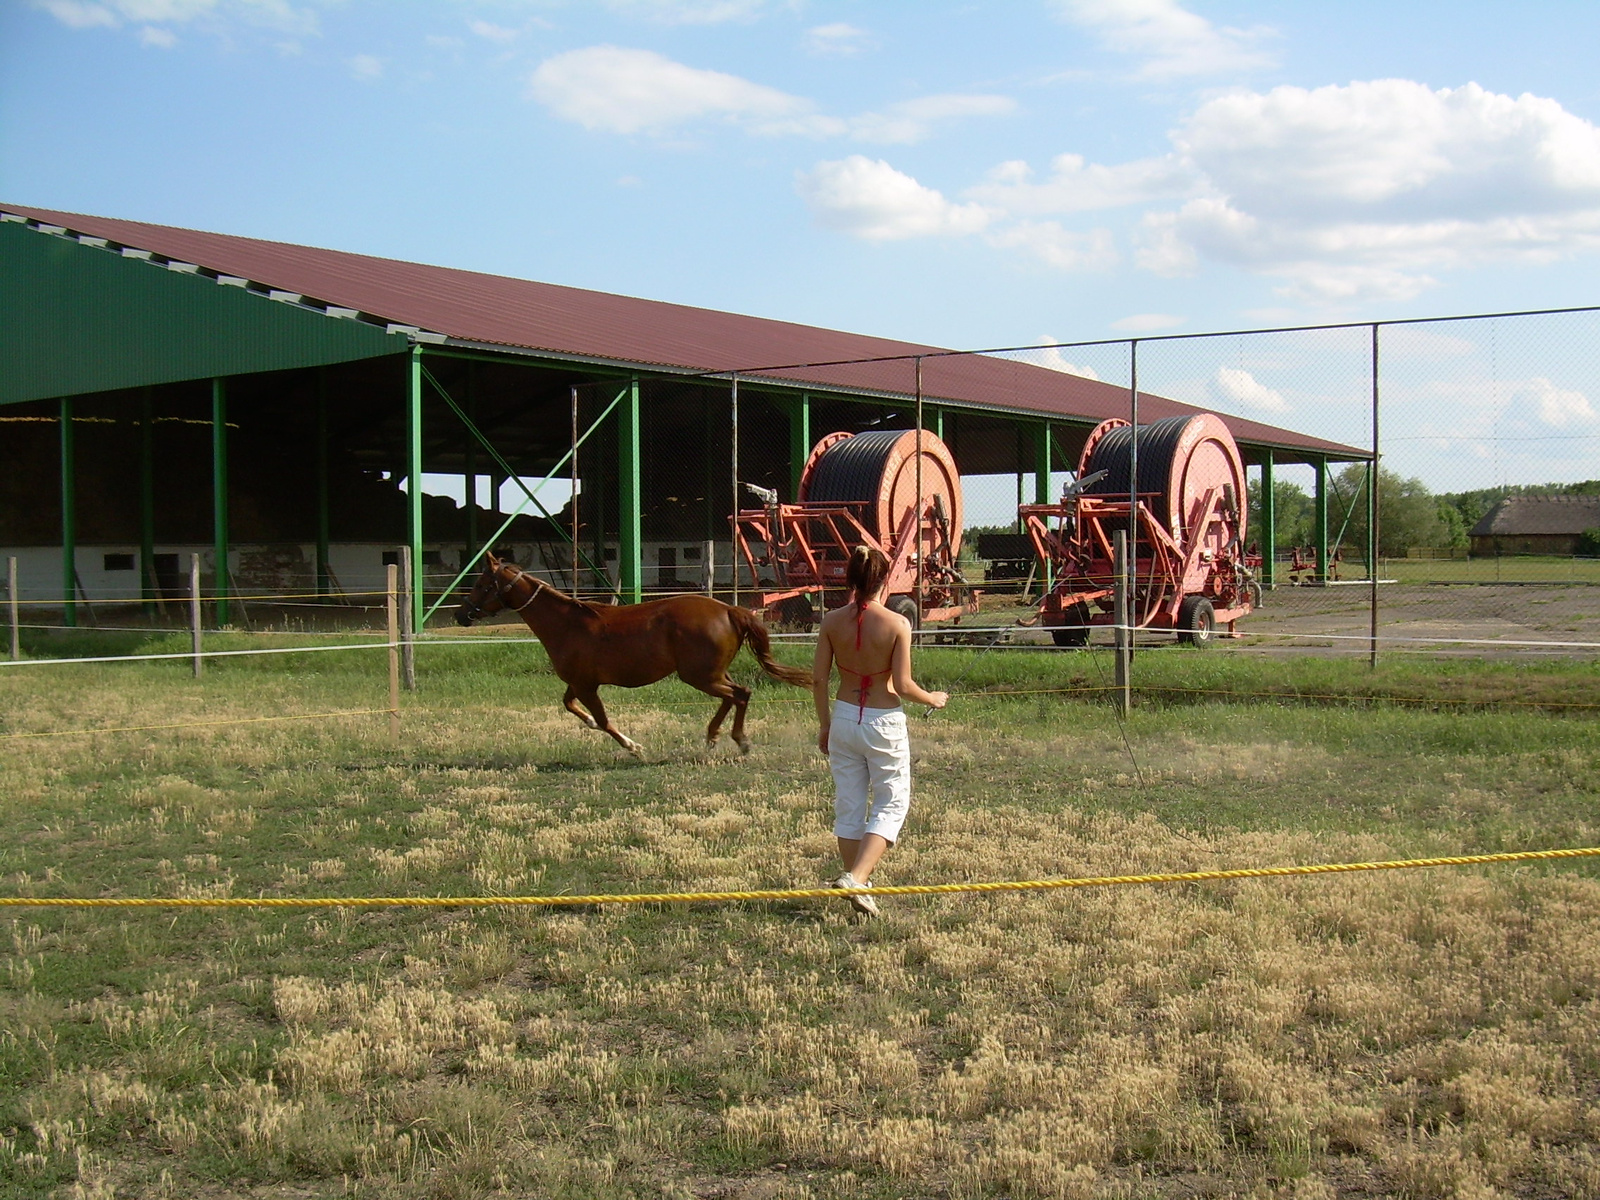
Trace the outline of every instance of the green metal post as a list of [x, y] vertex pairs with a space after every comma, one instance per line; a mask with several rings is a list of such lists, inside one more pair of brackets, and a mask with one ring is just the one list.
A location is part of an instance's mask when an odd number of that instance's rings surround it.
[[1258, 540], [1261, 548], [1262, 562], [1260, 581], [1263, 588], [1269, 590], [1276, 587], [1275, 557], [1276, 545], [1275, 456], [1269, 449], [1261, 464], [1260, 505], [1262, 529]]
[[799, 487], [805, 463], [809, 457], [811, 446], [810, 419], [810, 394], [803, 391], [791, 406], [789, 427], [790, 437], [789, 457], [791, 486], [790, 500], [797, 502], [799, 498]]
[[[476, 462], [477, 442], [469, 430], [464, 451], [464, 483], [466, 510], [466, 554], [475, 554], [480, 544], [478, 534], [478, 508], [476, 498], [476, 485], [477, 477]], [[475, 377], [476, 363], [469, 360], [466, 367], [465, 405], [469, 420], [477, 426], [477, 411]]]
[[147, 386], [141, 389], [140, 449], [139, 454], [140, 489], [140, 545], [139, 568], [140, 590], [144, 613], [148, 616], [154, 616], [157, 596], [157, 583], [154, 567], [154, 481], [153, 458], [153, 389]]
[[77, 626], [76, 520], [75, 473], [75, 446], [73, 401], [70, 396], [60, 400], [59, 420], [60, 428], [62, 547], [63, 558], [62, 567], [64, 605], [63, 620], [65, 627]]
[[642, 601], [641, 439], [640, 391], [638, 377], [633, 375], [628, 386], [628, 393], [619, 411], [619, 461], [618, 562], [620, 597], [622, 603], [635, 604]]
[[1329, 522], [1328, 499], [1328, 470], [1326, 458], [1318, 457], [1313, 464], [1315, 469], [1314, 534], [1316, 557], [1316, 574], [1319, 582], [1326, 583], [1329, 577], [1330, 557], [1328, 542]]
[[942, 408], [933, 408], [931, 420], [929, 427], [934, 434], [942, 440], [944, 439], [944, 425], [945, 413]]
[[226, 395], [225, 380], [219, 377], [212, 380], [213, 521], [213, 546], [215, 566], [215, 620], [219, 627], [229, 623], [229, 558], [230, 542], [228, 492], [228, 449]]
[[1035, 461], [1034, 465], [1035, 483], [1035, 493], [1034, 502], [1038, 504], [1047, 504], [1051, 502], [1052, 428], [1047, 422], [1035, 428], [1034, 441]]
[[411, 630], [420, 632], [424, 608], [424, 594], [422, 474], [422, 345], [414, 345], [410, 354], [408, 380], [407, 459], [408, 540], [411, 550], [412, 574], [410, 603], [412, 615]]
[[320, 368], [317, 373], [316, 483], [316, 506], [315, 591], [318, 597], [326, 597], [331, 593], [330, 562], [330, 521], [326, 373]]

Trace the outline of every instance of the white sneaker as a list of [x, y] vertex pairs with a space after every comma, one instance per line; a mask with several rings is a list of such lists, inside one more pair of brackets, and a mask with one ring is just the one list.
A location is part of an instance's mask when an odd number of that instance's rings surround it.
[[[855, 910], [867, 916], [876, 917], [880, 915], [877, 903], [870, 895], [858, 894], [850, 894], [847, 898]], [[858, 882], [850, 872], [845, 872], [831, 882], [829, 886], [836, 888], [871, 888], [871, 882]]]

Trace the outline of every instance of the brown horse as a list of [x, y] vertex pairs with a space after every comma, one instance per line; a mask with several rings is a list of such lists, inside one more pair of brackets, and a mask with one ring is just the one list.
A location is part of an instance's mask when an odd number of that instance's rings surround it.
[[773, 661], [767, 628], [753, 612], [702, 595], [686, 594], [634, 605], [597, 605], [570, 597], [515, 564], [489, 555], [468, 599], [455, 611], [458, 624], [468, 627], [477, 618], [508, 609], [518, 613], [544, 646], [556, 673], [568, 686], [562, 705], [590, 728], [603, 730], [636, 756], [642, 748], [612, 725], [597, 694], [599, 685], [641, 687], [676, 672], [683, 681], [722, 702], [706, 731], [707, 747], [715, 746], [721, 724], [731, 708], [735, 713], [732, 735], [743, 753], [750, 749], [743, 723], [752, 691], [730, 679], [726, 669], [746, 640], [763, 670], [775, 679], [806, 688], [813, 686], [811, 673]]

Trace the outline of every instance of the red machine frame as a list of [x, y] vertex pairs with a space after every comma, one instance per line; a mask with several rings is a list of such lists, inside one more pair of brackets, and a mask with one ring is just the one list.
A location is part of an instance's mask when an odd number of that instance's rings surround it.
[[[1084, 645], [1091, 625], [1113, 625], [1116, 581], [1113, 529], [1129, 527], [1130, 508], [1134, 510], [1135, 577], [1128, 622], [1135, 628], [1175, 631], [1181, 640], [1208, 645], [1215, 625], [1226, 625], [1229, 637], [1235, 635], [1235, 623], [1260, 604], [1260, 589], [1239, 540], [1239, 498], [1230, 487], [1207, 486], [1182, 521], [1185, 529], [1206, 531], [1218, 517], [1229, 520], [1236, 535], [1219, 551], [1197, 537], [1185, 548], [1155, 515], [1165, 495], [1157, 492], [1139, 494], [1136, 509], [1128, 498], [1078, 494], [1074, 484], [1059, 503], [1021, 506], [1018, 510], [1041, 564], [1047, 564], [1053, 583], [1040, 605], [1041, 624], [1053, 630], [1060, 645]], [[1080, 466], [1080, 474], [1093, 444], [1103, 430], [1127, 422], [1106, 422], [1091, 435]], [[1203, 597], [1211, 606], [1211, 625], [1202, 629], [1198, 600]]]
[[[756, 610], [774, 609], [780, 618], [797, 624], [818, 621], [830, 592], [842, 595], [848, 559], [855, 545], [871, 545], [884, 553], [890, 564], [884, 588], [888, 606], [916, 622], [950, 620], [977, 613], [979, 596], [956, 567], [949, 519], [940, 496], [934, 495], [924, 512], [919, 531], [915, 511], [908, 508], [891, 542], [885, 546], [864, 524], [871, 501], [779, 503], [775, 499], [760, 508], [740, 510], [733, 519], [737, 571], [741, 559], [750, 572]], [[919, 566], [922, 574], [922, 608], [919, 613], [916, 600]], [[928, 551], [919, 557], [918, 544], [927, 545]]]

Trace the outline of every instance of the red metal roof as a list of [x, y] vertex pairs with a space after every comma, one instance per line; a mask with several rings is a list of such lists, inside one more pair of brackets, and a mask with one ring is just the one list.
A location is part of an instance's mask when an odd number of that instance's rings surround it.
[[[939, 348], [779, 321], [469, 271], [249, 238], [0, 203], [1, 211], [345, 308], [465, 341], [654, 368], [696, 371], [752, 371], [767, 365], [936, 354]], [[925, 397], [1088, 422], [1127, 415], [1127, 391], [1120, 387], [1001, 357], [966, 355], [923, 359], [922, 382]], [[913, 366], [908, 360], [782, 370], [769, 376], [817, 385], [905, 395], [913, 390]], [[1239, 441], [1347, 458], [1366, 457], [1366, 451], [1230, 415], [1224, 419]], [[1199, 410], [1157, 396], [1140, 394], [1142, 421]]]

